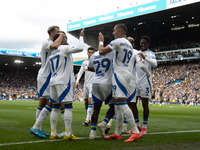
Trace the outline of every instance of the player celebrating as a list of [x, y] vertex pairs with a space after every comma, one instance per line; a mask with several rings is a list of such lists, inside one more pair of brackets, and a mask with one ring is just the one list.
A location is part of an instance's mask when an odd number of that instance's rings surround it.
[[[135, 104], [133, 109], [136, 122], [136, 123], [142, 134], [148, 133], [147, 132], [147, 128], [149, 112], [149, 108], [148, 103], [150, 97], [151, 99], [152, 89], [152, 77], [151, 75], [148, 79], [145, 73], [137, 66], [136, 65], [137, 81], [137, 96], [140, 96], [142, 100], [143, 110], [143, 128], [140, 127], [139, 119], [138, 115], [137, 102]], [[148, 48], [150, 44], [150, 37], [148, 36], [143, 36], [141, 39], [140, 44], [141, 50], [139, 54], [140, 58], [143, 60], [146, 67], [151, 74], [152, 70], [152, 67], [157, 67], [157, 63], [156, 58], [154, 53], [148, 49]]]
[[[77, 138], [73, 135], [71, 130], [72, 118], [72, 105], [74, 93], [74, 88], [75, 84], [76, 83], [71, 81], [73, 80], [75, 81], [73, 71], [73, 62], [72, 53], [75, 53], [83, 51], [84, 43], [83, 38], [84, 34], [84, 30], [82, 30], [80, 34], [79, 44], [77, 47], [68, 45], [66, 36], [63, 37], [62, 44], [57, 50], [53, 51], [51, 55], [50, 56], [49, 60], [51, 68], [51, 73], [52, 73], [50, 81], [50, 102], [54, 103], [53, 104], [53, 107], [50, 118], [51, 128], [51, 134], [50, 139], [56, 139], [61, 138], [57, 135], [56, 128], [57, 122], [59, 109], [61, 102], [65, 105], [64, 115], [65, 129], [65, 134], [64, 139], [67, 140], [75, 140], [79, 139]], [[59, 37], [59, 33], [54, 37], [54, 41]]]
[[85, 73], [84, 82], [83, 97], [85, 101], [85, 105], [86, 113], [87, 114], [85, 122], [83, 123], [85, 126], [89, 126], [88, 125], [91, 119], [92, 111], [93, 107], [91, 103], [92, 89], [92, 81], [95, 73], [90, 71], [88, 71], [88, 65], [90, 56], [95, 52], [95, 49], [91, 47], [89, 47], [87, 51], [88, 57], [88, 59], [83, 62], [79, 71], [78, 74], [75, 87], [78, 87], [79, 85], [79, 81], [83, 73]]
[[[127, 134], [131, 133], [127, 130], [128, 122], [127, 123], [125, 116], [124, 118], [122, 128], [122, 133]], [[127, 37], [128, 40], [131, 44], [134, 49], [135, 42], [134, 44], [134, 38], [131, 37]], [[129, 106], [132, 111], [132, 107], [130, 102], [127, 102], [127, 103]]]
[[[131, 65], [130, 66], [132, 70], [131, 73], [132, 71], [132, 76], [131, 80], [129, 84], [130, 85], [128, 91], [127, 101], [128, 105], [132, 111], [133, 113], [134, 111], [134, 105], [136, 102], [136, 66], [141, 69], [144, 73], [146, 73], [147, 78], [150, 77], [150, 73], [147, 69], [144, 64], [144, 62], [139, 56], [139, 51], [138, 51], [135, 49], [133, 49], [133, 54], [131, 59], [130, 62]], [[125, 117], [123, 124], [122, 133], [130, 133], [127, 129], [127, 122]], [[134, 45], [133, 38], [129, 37], [127, 38], [132, 45], [133, 47]]]
[[[50, 93], [50, 89], [49, 85], [51, 73], [50, 71], [50, 67], [48, 61], [47, 61], [50, 55], [53, 50], [58, 48], [62, 41], [62, 39], [64, 35], [63, 33], [59, 33], [59, 27], [57, 26], [50, 26], [47, 31], [49, 35], [49, 39], [44, 42], [41, 49], [41, 67], [38, 73], [37, 80], [38, 97], [40, 98], [39, 100], [39, 104], [36, 111], [36, 121], [34, 125], [30, 130], [30, 133], [40, 137], [45, 139], [48, 134], [44, 133], [41, 128], [43, 122], [48, 116], [51, 111], [52, 107], [52, 105], [49, 101]], [[59, 38], [53, 42], [53, 37], [58, 33], [60, 34]]]
[[[112, 97], [112, 81], [111, 83], [112, 77], [112, 61], [114, 53], [112, 52], [108, 53], [104, 55], [100, 55], [99, 52], [100, 51], [96, 51], [90, 58], [88, 68], [89, 70], [94, 69], [95, 73], [95, 75], [92, 84], [92, 101], [94, 104], [94, 109], [91, 120], [91, 130], [89, 138], [92, 139], [93, 139], [97, 138], [96, 133], [96, 125], [100, 130], [101, 135], [104, 139], [105, 135], [105, 132], [106, 126], [110, 119], [111, 118], [113, 117], [114, 113], [114, 103]], [[103, 101], [110, 106], [109, 110], [108, 110], [104, 119], [101, 123], [97, 125], [98, 118], [98, 117], [102, 104]], [[110, 38], [105, 39], [104, 45], [105, 44], [106, 45], [110, 43]]]
[[129, 88], [129, 84], [131, 80], [132, 77], [131, 68], [129, 65], [133, 52], [133, 48], [131, 44], [126, 38], [127, 27], [123, 24], [117, 24], [114, 28], [113, 34], [115, 38], [108, 46], [104, 47], [103, 46], [104, 37], [100, 32], [99, 35], [99, 51], [100, 55], [104, 55], [112, 51], [114, 52], [113, 69], [112, 85], [113, 87], [113, 95], [115, 102], [115, 118], [116, 116], [115, 125], [115, 133], [107, 137], [104, 138], [109, 139], [118, 139], [118, 140], [122, 139], [121, 132], [122, 115], [123, 113], [126, 118], [127, 122], [129, 123], [131, 128], [133, 132], [131, 136], [128, 140], [125, 140], [125, 142], [132, 142], [142, 137], [142, 135], [137, 128], [134, 123], [134, 119], [132, 111], [130, 109], [127, 104], [127, 91]]

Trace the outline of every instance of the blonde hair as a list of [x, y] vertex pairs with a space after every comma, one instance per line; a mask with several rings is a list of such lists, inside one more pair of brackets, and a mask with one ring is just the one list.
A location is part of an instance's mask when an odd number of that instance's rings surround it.
[[54, 31], [56, 27], [57, 28], [60, 28], [58, 26], [52, 25], [54, 26], [50, 26], [47, 31], [50, 36], [50, 32]]
[[130, 37], [127, 37], [127, 39], [131, 44], [134, 43], [134, 38]]

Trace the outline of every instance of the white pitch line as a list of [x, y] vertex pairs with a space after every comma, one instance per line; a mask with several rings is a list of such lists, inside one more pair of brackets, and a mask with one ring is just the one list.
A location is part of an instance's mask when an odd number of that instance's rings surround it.
[[11, 143], [6, 143], [0, 144], [0, 146], [4, 146], [13, 145], [25, 144], [34, 143], [49, 142], [51, 142], [60, 141], [64, 139], [59, 139], [57, 140], [46, 140], [32, 141], [21, 142]]
[[[0, 144], [0, 146], [7, 146], [12, 145], [27, 144], [37, 143], [48, 142], [52, 142], [61, 141], [65, 139], [58, 139], [56, 140], [45, 140], [31, 141], [22, 142], [10, 143], [4, 143]], [[147, 135], [152, 135], [163, 134], [167, 134], [182, 133], [189, 133], [196, 132], [200, 132], [200, 130], [191, 130], [189, 131], [180, 131], [166, 132], [159, 132], [151, 133], [147, 133]], [[89, 137], [80, 137], [80, 139], [89, 139]], [[130, 136], [130, 134], [125, 134], [122, 136]], [[100, 138], [100, 136], [97, 137]]]
[[179, 131], [167, 132], [163, 132], [149, 133], [146, 134], [170, 134], [173, 133], [171, 134], [176, 133], [187, 133], [196, 132], [200, 132], [200, 130], [192, 130], [190, 131]]
[[[189, 116], [182, 116], [170, 115], [166, 115], [154, 114], [150, 114], [156, 116], [170, 117], [181, 118], [179, 117], [184, 118], [188, 118], [188, 117]], [[189, 118], [199, 118], [199, 116], [195, 117], [189, 117]]]

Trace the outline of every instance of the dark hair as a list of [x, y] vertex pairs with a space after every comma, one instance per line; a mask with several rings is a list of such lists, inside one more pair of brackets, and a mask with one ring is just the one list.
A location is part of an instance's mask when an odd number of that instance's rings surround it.
[[125, 33], [127, 33], [127, 28], [125, 24], [121, 23], [122, 24], [117, 24], [116, 27], [124, 30]]
[[[60, 35], [60, 34], [56, 34], [53, 39], [53, 43]], [[60, 32], [65, 34], [65, 32], [64, 31], [60, 31]]]
[[147, 41], [149, 44], [151, 42], [151, 38], [148, 36], [142, 36], [141, 41], [143, 39]]
[[91, 50], [96, 51], [93, 47], [89, 47], [87, 50], [87, 51]]
[[60, 34], [56, 34], [53, 39], [53, 43], [60, 35]]

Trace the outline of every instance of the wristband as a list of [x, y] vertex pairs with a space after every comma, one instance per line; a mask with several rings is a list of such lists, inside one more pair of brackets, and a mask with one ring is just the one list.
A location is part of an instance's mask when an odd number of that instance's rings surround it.
[[104, 45], [102, 41], [101, 42], [100, 40], [99, 45], [103, 45], [102, 46]]

